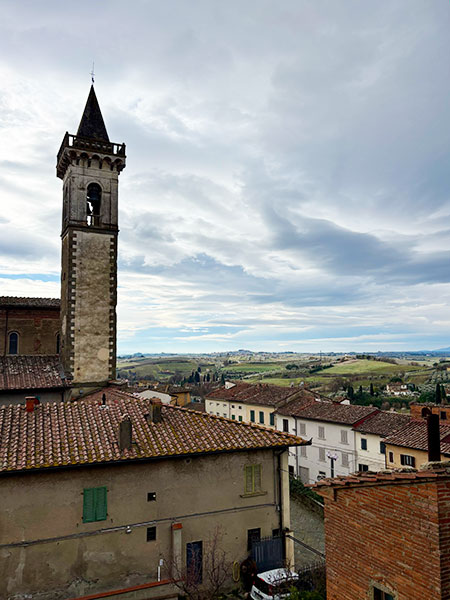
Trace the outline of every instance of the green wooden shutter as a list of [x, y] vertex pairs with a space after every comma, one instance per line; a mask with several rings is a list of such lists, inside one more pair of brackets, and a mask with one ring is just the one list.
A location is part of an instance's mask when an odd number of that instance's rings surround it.
[[261, 491], [261, 466], [259, 463], [258, 465], [254, 465], [253, 469], [254, 481], [253, 480], [254, 487], [253, 491]]
[[275, 422], [275, 418], [273, 417], [275, 417], [274, 413], [271, 413], [270, 416], [270, 425], [273, 426], [274, 426]]
[[83, 496], [83, 522], [91, 522], [95, 521], [95, 488], [88, 488], [84, 489]]
[[252, 493], [253, 491], [253, 473], [252, 466], [246, 466], [245, 469], [245, 493]]
[[95, 520], [97, 521], [106, 520], [107, 516], [107, 488], [105, 487], [94, 488], [95, 494]]

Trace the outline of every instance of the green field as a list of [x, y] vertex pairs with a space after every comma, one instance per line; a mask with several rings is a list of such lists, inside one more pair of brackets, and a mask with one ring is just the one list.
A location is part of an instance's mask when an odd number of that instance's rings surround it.
[[276, 362], [250, 362], [246, 363], [242, 362], [242, 363], [228, 365], [222, 368], [224, 371], [232, 373], [235, 372], [242, 373], [255, 374], [269, 371], [273, 371], [284, 370], [284, 363]]
[[355, 375], [373, 373], [384, 373], [393, 374], [401, 372], [420, 371], [424, 371], [424, 366], [414, 366], [406, 364], [401, 365], [372, 360], [360, 359], [362, 360], [348, 361], [323, 370], [323, 374], [328, 375], [339, 375], [343, 376], [348, 375]]

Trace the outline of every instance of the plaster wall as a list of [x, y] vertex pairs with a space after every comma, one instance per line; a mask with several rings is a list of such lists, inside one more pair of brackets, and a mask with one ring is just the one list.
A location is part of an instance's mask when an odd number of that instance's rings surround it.
[[[293, 474], [302, 478], [304, 483], [313, 483], [322, 477], [331, 477], [331, 462], [326, 453], [332, 453], [337, 455], [337, 459], [334, 463], [334, 475], [347, 475], [357, 470], [357, 457], [355, 449], [355, 433], [350, 425], [338, 424], [276, 415], [276, 428], [284, 432], [283, 420], [288, 419], [288, 432], [295, 434], [305, 439], [312, 439], [312, 446], [306, 446], [289, 448], [289, 466]], [[324, 439], [319, 438], [319, 426], [324, 428]], [[343, 442], [341, 431], [347, 432], [347, 443]]]
[[[272, 449], [250, 452], [230, 453], [191, 458], [168, 459], [138, 464], [69, 469], [58, 471], [0, 477], [0, 598], [11, 599], [16, 594], [31, 594], [33, 598], [62, 600], [69, 597], [119, 588], [155, 580], [160, 558], [169, 559], [172, 551], [172, 523], [182, 523], [182, 560], [186, 560], [186, 542], [202, 540], [205, 548], [208, 540], [218, 526], [222, 534], [221, 546], [228, 554], [229, 559], [241, 561], [247, 556], [247, 530], [260, 527], [262, 536], [268, 536], [280, 526], [280, 514], [277, 510], [278, 497], [277, 460]], [[83, 488], [107, 486], [107, 520], [83, 524]], [[261, 494], [245, 495], [244, 466], [252, 464], [262, 464]], [[283, 498], [283, 526], [289, 527], [289, 494]], [[156, 540], [147, 542], [147, 527], [156, 526]], [[148, 492], [156, 492], [156, 501], [148, 501]], [[282, 471], [285, 481], [282, 487], [285, 493], [287, 487], [287, 474]]]
[[[355, 432], [356, 454], [356, 465], [362, 464], [368, 466], [369, 470], [376, 471], [385, 469], [385, 454], [380, 452], [380, 444], [383, 442], [384, 438], [378, 435], [372, 434], [367, 434], [357, 431]], [[363, 450], [361, 440], [365, 438], [367, 445], [367, 450]]]

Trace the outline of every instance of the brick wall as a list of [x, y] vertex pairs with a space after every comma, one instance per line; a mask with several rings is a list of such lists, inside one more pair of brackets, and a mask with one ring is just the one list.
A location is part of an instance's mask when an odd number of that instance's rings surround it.
[[[425, 404], [410, 404], [411, 418], [416, 419], [423, 419], [422, 412], [425, 409], [430, 409], [433, 414], [438, 414], [442, 420], [446, 420], [450, 423], [450, 406], [446, 404], [437, 405]], [[441, 418], [444, 417], [444, 419]]]
[[49, 355], [56, 354], [56, 336], [60, 329], [60, 318], [59, 308], [18, 308], [0, 309], [0, 357], [8, 353], [8, 336], [10, 332], [17, 332], [19, 335], [19, 343], [18, 354], [23, 355]]
[[[371, 599], [371, 584], [378, 583], [381, 589], [392, 590], [395, 600], [436, 600], [450, 597], [447, 593], [441, 596], [440, 569], [441, 564], [440, 545], [450, 548], [450, 484], [439, 484], [439, 489], [435, 481], [415, 484], [401, 483], [323, 491], [325, 498], [325, 529], [327, 572], [327, 600], [354, 600]], [[445, 510], [441, 507], [441, 516], [449, 520], [439, 535], [438, 495], [447, 500]], [[447, 591], [450, 580], [450, 563], [447, 557], [443, 564], [444, 585]]]

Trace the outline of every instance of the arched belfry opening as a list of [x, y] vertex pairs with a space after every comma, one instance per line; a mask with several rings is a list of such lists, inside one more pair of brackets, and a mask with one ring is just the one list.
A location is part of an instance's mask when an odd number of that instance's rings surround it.
[[86, 203], [87, 224], [90, 226], [100, 226], [100, 218], [101, 200], [102, 190], [99, 184], [95, 183], [90, 183], [87, 188]]

